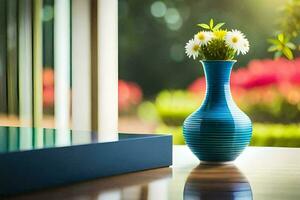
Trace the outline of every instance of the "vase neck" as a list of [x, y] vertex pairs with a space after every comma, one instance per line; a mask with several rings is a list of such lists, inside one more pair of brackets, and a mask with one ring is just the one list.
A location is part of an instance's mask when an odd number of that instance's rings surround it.
[[205, 74], [206, 82], [206, 101], [211, 102], [219, 103], [221, 102], [225, 102], [229, 100], [231, 100], [230, 85], [230, 76], [233, 65], [236, 61], [204, 61], [202, 62]]
[[206, 82], [208, 86], [216, 85], [220, 86], [222, 85], [229, 84], [230, 80], [230, 76], [234, 61], [203, 61], [202, 64], [203, 62], [204, 73], [205, 71]]

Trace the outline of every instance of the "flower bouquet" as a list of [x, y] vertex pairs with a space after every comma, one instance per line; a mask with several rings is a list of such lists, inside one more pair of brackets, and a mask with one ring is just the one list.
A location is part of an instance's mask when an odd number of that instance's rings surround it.
[[186, 53], [189, 58], [193, 56], [193, 59], [208, 60], [233, 60], [236, 55], [242, 54], [246, 54], [249, 50], [249, 43], [245, 36], [241, 31], [234, 29], [230, 31], [220, 28], [226, 23], [219, 23], [215, 25], [213, 19], [211, 19], [208, 25], [203, 23], [197, 25], [204, 29], [199, 32], [195, 34], [193, 38], [189, 40], [185, 47]]

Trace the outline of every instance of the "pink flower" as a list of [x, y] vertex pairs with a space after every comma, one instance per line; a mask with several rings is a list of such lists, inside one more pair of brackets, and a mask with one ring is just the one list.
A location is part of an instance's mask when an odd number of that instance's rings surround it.
[[131, 82], [127, 82], [123, 80], [119, 80], [118, 85], [118, 101], [119, 109], [121, 112], [130, 110], [131, 108], [139, 104], [142, 100], [142, 91], [140, 87], [135, 83]]

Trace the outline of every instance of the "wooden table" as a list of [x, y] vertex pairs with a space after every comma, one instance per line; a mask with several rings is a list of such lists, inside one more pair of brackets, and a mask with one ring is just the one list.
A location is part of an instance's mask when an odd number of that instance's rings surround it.
[[123, 175], [111, 177], [80, 183], [58, 188], [44, 190], [19, 196], [8, 198], [12, 199], [65, 199], [90, 200], [149, 199], [153, 200], [168, 199], [174, 200], [179, 199], [219, 199], [217, 200], [230, 199], [281, 200], [300, 199], [300, 149], [286, 148], [272, 148], [250, 147], [237, 159], [234, 165], [215, 166], [199, 165], [198, 161], [189, 150], [186, 146], [174, 146], [174, 158], [172, 167], [151, 170]]

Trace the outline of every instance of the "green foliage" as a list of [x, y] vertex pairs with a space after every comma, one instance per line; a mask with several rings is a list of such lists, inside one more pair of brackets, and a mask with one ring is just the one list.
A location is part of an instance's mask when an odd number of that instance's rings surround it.
[[140, 118], [146, 121], [151, 122], [162, 122], [167, 125], [173, 126], [177, 126], [181, 125], [186, 117], [191, 113], [198, 107], [200, 103], [198, 99], [194, 94], [181, 90], [175, 90], [171, 91], [165, 90], [160, 92], [156, 98], [154, 102], [145, 101], [141, 104], [138, 109], [138, 114]]
[[296, 49], [296, 47], [294, 43], [290, 42], [290, 38], [289, 36], [285, 36], [282, 32], [281, 34], [278, 34], [276, 39], [271, 39], [267, 40], [273, 45], [268, 48], [269, 53], [270, 52], [275, 52], [274, 54], [274, 58], [278, 58], [282, 56], [283, 55], [290, 60], [291, 60], [294, 58], [292, 50]]
[[253, 146], [266, 146], [287, 147], [300, 147], [300, 125], [298, 124], [291, 124], [287, 125], [281, 124], [267, 124], [255, 123], [254, 122], [252, 139], [250, 145]]
[[279, 25], [281, 30], [286, 34], [293, 37], [297, 37], [299, 35], [300, 31], [300, 0], [289, 0], [287, 2], [282, 10], [282, 17], [280, 18]]
[[139, 105], [137, 112], [138, 116], [145, 121], [150, 122], [150, 123], [154, 122], [154, 123], [158, 121], [159, 117], [159, 116], [156, 109], [155, 104], [150, 101], [145, 101]]
[[179, 90], [169, 91], [165, 90], [165, 91], [160, 92], [156, 98], [155, 102], [155, 106], [160, 120], [164, 122], [165, 124], [175, 126], [181, 125], [185, 118], [195, 110], [199, 105], [198, 101], [196, 96], [188, 92]]
[[220, 29], [225, 23], [219, 23], [214, 26], [214, 20], [212, 19], [211, 18], [209, 24], [201, 23], [196, 25], [198, 26], [211, 31], [215, 31]]
[[231, 48], [226, 45], [225, 41], [221, 39], [213, 39], [213, 40], [209, 42], [209, 45], [205, 45], [201, 47], [200, 59], [213, 60], [230, 60], [234, 59], [235, 53], [235, 51]]
[[245, 111], [250, 117], [250, 118], [256, 122], [273, 123], [286, 123], [284, 124], [293, 123], [298, 123], [300, 120], [300, 105], [298, 104], [292, 104], [288, 102], [287, 101], [287, 100], [281, 97], [277, 97], [272, 100], [272, 103], [265, 103], [261, 102], [261, 103], [250, 104], [250, 102], [240, 102], [240, 106], [244, 112]]
[[[269, 39], [268, 41], [272, 44], [269, 48], [268, 51], [270, 52], [274, 52], [274, 58], [278, 58], [284, 56], [290, 60], [294, 58], [293, 51], [294, 50], [296, 50], [296, 46], [294, 42], [292, 41], [299, 39], [300, 29], [300, 0], [291, 0], [287, 2], [282, 10], [282, 16], [279, 22], [279, 30], [277, 35], [275, 39]], [[299, 48], [300, 50], [300, 45]]]
[[168, 126], [162, 123], [157, 127], [158, 128], [154, 131], [157, 133], [163, 133], [172, 134], [173, 144], [179, 145], [183, 145], [185, 144], [184, 139], [182, 132], [182, 127], [180, 126]]

